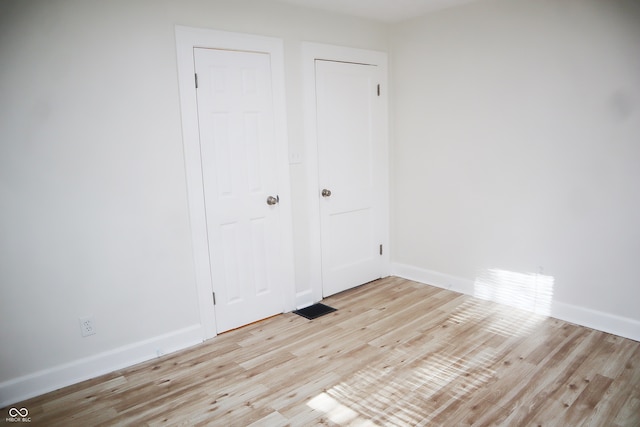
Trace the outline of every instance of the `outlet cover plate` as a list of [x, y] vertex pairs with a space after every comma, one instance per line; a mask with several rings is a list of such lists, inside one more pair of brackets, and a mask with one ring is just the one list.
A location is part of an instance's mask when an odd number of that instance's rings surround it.
[[92, 315], [89, 317], [80, 318], [79, 320], [80, 324], [80, 328], [82, 337], [85, 337], [96, 334], [95, 326], [95, 323]]

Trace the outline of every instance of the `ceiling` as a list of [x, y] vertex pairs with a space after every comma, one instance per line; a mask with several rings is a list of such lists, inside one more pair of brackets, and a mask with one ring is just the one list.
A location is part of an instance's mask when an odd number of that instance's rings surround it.
[[340, 13], [390, 23], [394, 23], [420, 16], [426, 13], [473, 1], [476, 0], [279, 0], [287, 3], [328, 11]]

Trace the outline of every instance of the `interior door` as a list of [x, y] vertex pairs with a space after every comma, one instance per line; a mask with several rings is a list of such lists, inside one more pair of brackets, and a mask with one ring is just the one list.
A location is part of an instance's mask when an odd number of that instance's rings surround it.
[[322, 271], [323, 296], [328, 296], [379, 278], [384, 275], [383, 244], [387, 227], [385, 219], [387, 179], [385, 153], [386, 136], [381, 127], [383, 110], [380, 95], [378, 67], [374, 65], [316, 60], [316, 89], [317, 131], [320, 210]]
[[217, 332], [223, 332], [283, 312], [286, 277], [282, 256], [282, 223], [279, 205], [277, 163], [277, 146], [274, 131], [274, 117], [269, 54], [239, 51], [195, 48], [194, 54], [197, 83], [197, 99], [201, 157], [209, 251], [215, 306]]

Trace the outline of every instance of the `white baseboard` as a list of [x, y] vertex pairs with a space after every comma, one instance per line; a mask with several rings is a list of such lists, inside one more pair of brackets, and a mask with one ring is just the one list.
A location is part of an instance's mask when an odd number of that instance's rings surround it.
[[127, 367], [201, 343], [203, 339], [202, 325], [198, 324], [180, 330], [118, 348], [92, 356], [16, 378], [0, 384], [0, 407], [2, 407], [64, 387]]
[[392, 263], [391, 270], [391, 274], [395, 276], [445, 289], [469, 295], [473, 295], [474, 291], [474, 282], [471, 280], [408, 265], [395, 263]]
[[636, 341], [640, 341], [640, 321], [615, 315], [610, 313], [602, 312], [557, 301], [553, 301], [551, 309], [551, 316], [555, 318], [612, 334], [631, 339]]
[[[553, 300], [549, 316], [565, 321], [605, 332], [634, 340], [640, 342], [640, 321], [633, 319], [618, 316], [614, 314], [598, 311]], [[474, 297], [474, 280], [463, 278], [400, 263], [392, 263], [392, 275], [469, 295]]]

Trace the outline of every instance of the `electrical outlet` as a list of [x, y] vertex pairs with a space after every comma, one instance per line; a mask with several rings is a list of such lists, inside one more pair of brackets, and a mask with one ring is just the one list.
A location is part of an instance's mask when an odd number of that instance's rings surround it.
[[79, 318], [81, 333], [81, 335], [84, 337], [88, 336], [93, 335], [96, 333], [94, 322], [94, 320], [92, 316], [89, 317]]

